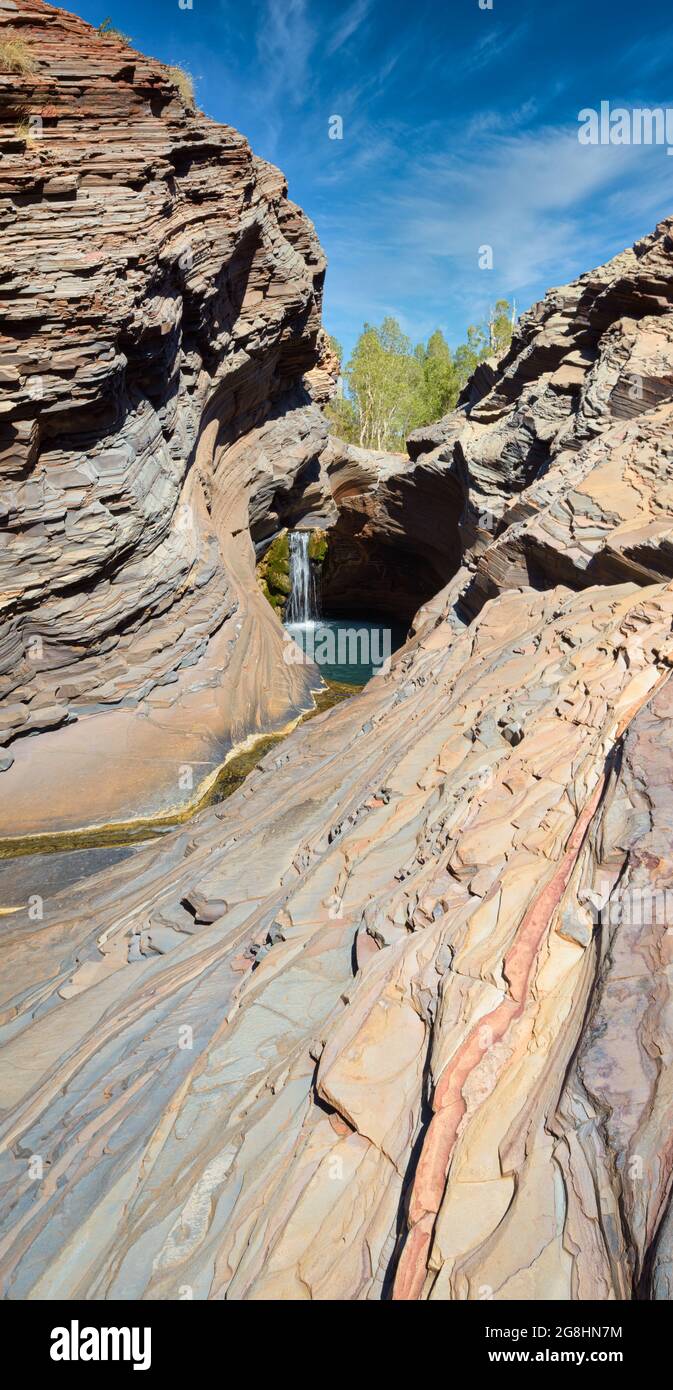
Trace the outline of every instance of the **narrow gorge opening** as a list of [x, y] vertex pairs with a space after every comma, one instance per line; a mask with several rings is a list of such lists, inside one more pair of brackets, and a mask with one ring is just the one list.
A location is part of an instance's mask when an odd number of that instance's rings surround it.
[[282, 618], [286, 633], [298, 647], [298, 654], [288, 653], [288, 660], [304, 660], [315, 665], [324, 685], [344, 694], [355, 694], [376, 674], [387, 669], [391, 656], [405, 641], [409, 626], [400, 620], [368, 608], [366, 593], [361, 596], [362, 608], [353, 604], [353, 611], [334, 611], [330, 605], [328, 588], [323, 581], [330, 553], [331, 533], [316, 529], [300, 528], [282, 533], [272, 544], [260, 568], [263, 589], [269, 601]]

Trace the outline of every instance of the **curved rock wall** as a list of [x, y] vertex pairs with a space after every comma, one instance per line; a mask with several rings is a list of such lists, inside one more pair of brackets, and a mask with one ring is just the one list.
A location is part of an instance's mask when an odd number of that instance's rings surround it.
[[[12, 820], [0, 815], [0, 835], [82, 824], [163, 808], [185, 799], [178, 770], [187, 763], [200, 781], [234, 741], [259, 728], [282, 724], [308, 702], [307, 674], [281, 663], [281, 634], [255, 599], [247, 510], [264, 496], [266, 514], [293, 492], [302, 495], [319, 468], [327, 431], [316, 404], [330, 393], [335, 369], [319, 320], [325, 260], [310, 223], [290, 201], [282, 174], [253, 155], [243, 136], [190, 110], [167, 69], [38, 0], [0, 9], [0, 40], [17, 37], [25, 47], [28, 71], [0, 74], [0, 466], [3, 543], [0, 549], [0, 732], [3, 804], [13, 803]], [[73, 768], [73, 779], [61, 795], [59, 766]]]
[[[230, 526], [226, 579], [252, 604], [250, 519], [261, 547], [288, 508], [329, 509], [328, 484], [349, 525], [385, 547], [401, 518], [395, 502], [418, 470], [454, 503], [447, 551], [435, 529], [427, 563], [445, 565], [449, 580], [414, 617], [414, 636], [361, 695], [302, 726], [264, 758], [236, 796], [126, 862], [42, 904], [5, 908], [0, 996], [0, 1284], [6, 1298], [461, 1299], [670, 1299], [673, 1282], [670, 983], [673, 588], [669, 566], [673, 221], [573, 286], [554, 291], [524, 319], [506, 361], [479, 369], [457, 412], [411, 441], [412, 463], [356, 456], [335, 446], [319, 460], [310, 444], [317, 408], [278, 393], [278, 408], [217, 448], [226, 411], [204, 412], [201, 450], [188, 473], [218, 536]], [[278, 431], [298, 455], [278, 478], [271, 443]], [[431, 529], [426, 507], [404, 533], [409, 546]], [[44, 1177], [36, 1182], [28, 1159], [42, 1157]]]
[[325, 458], [325, 468], [335, 513], [330, 530], [327, 558], [322, 577], [323, 602], [328, 611], [348, 616], [360, 613], [388, 615], [409, 625], [420, 605], [432, 597], [456, 573], [462, 554], [458, 523], [462, 507], [461, 485], [443, 463], [421, 460], [413, 465], [405, 455], [379, 454], [331, 439]]

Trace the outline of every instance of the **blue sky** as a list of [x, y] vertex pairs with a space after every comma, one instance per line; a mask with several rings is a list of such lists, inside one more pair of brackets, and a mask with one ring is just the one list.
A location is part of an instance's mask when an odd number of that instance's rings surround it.
[[[290, 195], [313, 218], [329, 259], [324, 318], [348, 353], [363, 323], [392, 313], [416, 342], [440, 326], [454, 346], [497, 296], [516, 297], [518, 309], [526, 308], [549, 288], [610, 257], [673, 212], [673, 161], [662, 147], [579, 145], [577, 113], [584, 107], [673, 105], [673, 10], [668, 0], [493, 0], [493, 9], [481, 9], [479, 0], [193, 0], [193, 9], [181, 9], [177, 0], [70, 0], [70, 7], [95, 25], [108, 15], [143, 51], [192, 71], [199, 104], [206, 113], [243, 131], [257, 153], [279, 165], [288, 177]], [[478, 251], [484, 243], [493, 246], [493, 270], [479, 270]], [[329, 119], [342, 116], [343, 140], [329, 139]]]

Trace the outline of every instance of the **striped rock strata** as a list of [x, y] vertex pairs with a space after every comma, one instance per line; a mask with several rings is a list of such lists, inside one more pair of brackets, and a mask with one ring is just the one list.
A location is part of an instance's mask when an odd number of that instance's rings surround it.
[[254, 584], [255, 540], [291, 519], [299, 497], [309, 506], [328, 432], [316, 402], [328, 396], [335, 368], [319, 321], [325, 262], [311, 224], [288, 199], [283, 175], [254, 156], [242, 135], [191, 110], [169, 70], [38, 0], [0, 7], [0, 43], [21, 42], [28, 71], [0, 73], [0, 681], [0, 760], [2, 789], [1, 834], [60, 829], [162, 810], [193, 796], [178, 769], [189, 764], [193, 787], [211, 772], [231, 744], [262, 727], [279, 727], [310, 702], [308, 673], [283, 664], [280, 635]]
[[[636, 746], [668, 712], [673, 585], [504, 594], [462, 632], [432, 622], [362, 696], [305, 726], [265, 760], [235, 799], [112, 872], [49, 904], [41, 923], [20, 912], [5, 920], [2, 1077], [4, 1234], [0, 1266], [5, 1297], [180, 1297], [277, 1298], [484, 1297], [621, 1297], [635, 1288], [666, 1207], [672, 1157], [660, 1144], [668, 1092], [655, 1058], [668, 1045], [666, 927], [646, 928], [647, 952], [632, 929], [616, 950], [611, 929], [596, 929], [590, 906], [628, 869], [659, 881], [667, 866], [651, 835], [658, 799], [642, 800], [649, 765]], [[643, 1165], [626, 1218], [621, 1211], [632, 1149]], [[669, 1250], [663, 1239], [656, 1288], [666, 1287]], [[627, 729], [634, 773], [625, 778], [621, 742]], [[31, 1180], [30, 1155], [44, 1156], [44, 1182]]]
[[[332, 444], [323, 463], [349, 538], [387, 548], [402, 523], [397, 499], [420, 469], [424, 487], [444, 499], [453, 575], [416, 614], [411, 639], [362, 694], [304, 725], [266, 756], [234, 797], [121, 864], [47, 901], [41, 917], [25, 902], [4, 916], [0, 1006], [0, 1285], [6, 1298], [303, 1300], [670, 1299], [673, 1288], [670, 788], [673, 780], [673, 580], [669, 566], [673, 246], [668, 222], [633, 250], [548, 297], [523, 320], [506, 361], [479, 370], [455, 414], [411, 441], [412, 462], [372, 460]], [[429, 518], [416, 514], [404, 537], [411, 550]]]

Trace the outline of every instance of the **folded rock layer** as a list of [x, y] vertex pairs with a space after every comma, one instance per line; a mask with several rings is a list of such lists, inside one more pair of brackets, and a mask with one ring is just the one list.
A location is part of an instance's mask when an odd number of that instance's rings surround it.
[[[29, 900], [4, 915], [0, 998], [0, 1280], [5, 1298], [304, 1300], [669, 1299], [673, 1288], [670, 788], [673, 780], [673, 589], [669, 460], [673, 405], [673, 223], [666, 222], [631, 251], [550, 295], [523, 318], [506, 359], [480, 367], [453, 415], [412, 437], [409, 458], [386, 459], [330, 441], [309, 487], [282, 477], [295, 517], [330, 506], [337, 544], [368, 582], [372, 546], [379, 595], [395, 548], [426, 557], [421, 587], [439, 587], [415, 615], [408, 643], [360, 695], [301, 726], [263, 758], [235, 796], [117, 866], [37, 905]], [[185, 472], [183, 486], [200, 487], [220, 548], [230, 505], [248, 550], [281, 517], [262, 474], [277, 432], [306, 460], [317, 405], [281, 405]], [[232, 545], [223, 548], [225, 584], [236, 574], [238, 602], [252, 615], [254, 573]], [[85, 28], [33, 2], [21, 15], [78, 36]], [[318, 360], [318, 300], [305, 282], [311, 329], [301, 369]], [[252, 171], [248, 194], [263, 220], [258, 168], [237, 135], [225, 135]], [[175, 430], [190, 419], [190, 392], [175, 388]], [[412, 602], [408, 566], [390, 605], [400, 613]], [[229, 385], [211, 400], [214, 438], [219, 438]], [[167, 651], [163, 616], [141, 625]], [[61, 600], [55, 573], [34, 612]], [[180, 139], [193, 140], [192, 119], [179, 110]], [[132, 539], [122, 564], [146, 563]], [[300, 219], [302, 271], [311, 243]], [[146, 279], [137, 288], [141, 332]], [[281, 328], [270, 358], [283, 361]], [[96, 273], [113, 273], [107, 249]]]
[[[40, 0], [0, 7], [0, 45], [13, 40], [25, 55], [21, 71], [0, 73], [0, 509], [0, 752], [3, 798], [0, 835], [69, 828], [164, 810], [187, 801], [231, 745], [261, 728], [280, 727], [310, 703], [308, 672], [282, 663], [282, 638], [253, 581], [255, 557], [249, 526], [273, 534], [283, 512], [314, 487], [328, 433], [317, 404], [332, 390], [335, 365], [319, 320], [325, 260], [310, 222], [288, 199], [283, 175], [253, 155], [243, 136], [194, 112], [174, 73]], [[68, 788], [61, 785], [64, 762], [72, 768]]]

